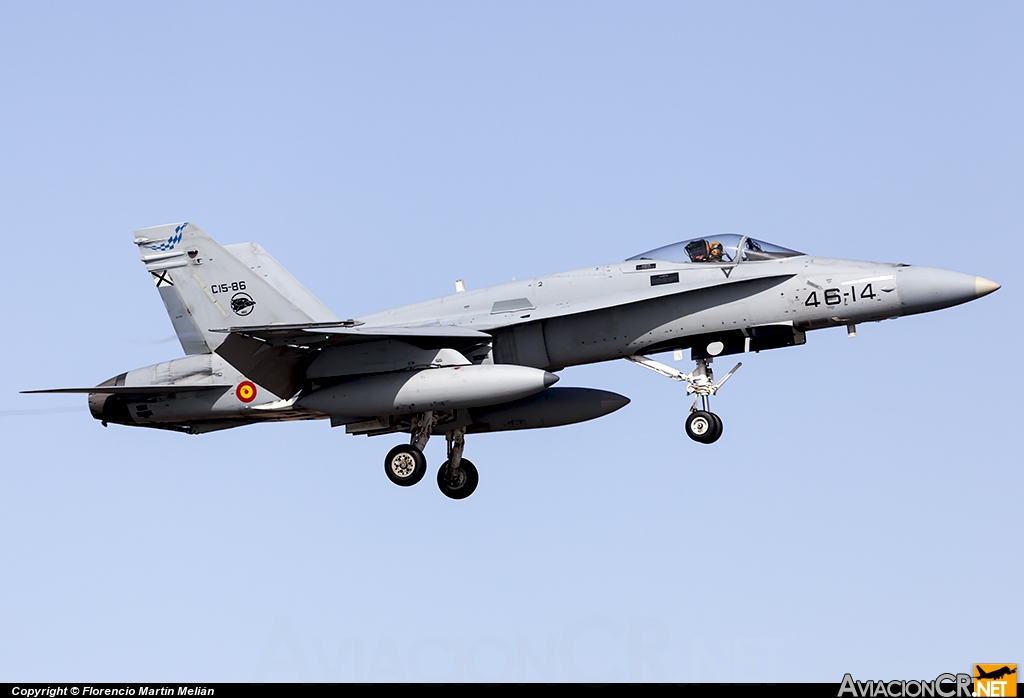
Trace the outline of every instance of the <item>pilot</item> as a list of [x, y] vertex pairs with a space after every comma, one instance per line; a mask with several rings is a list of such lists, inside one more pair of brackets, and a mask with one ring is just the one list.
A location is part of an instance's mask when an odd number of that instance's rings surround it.
[[692, 262], [723, 262], [724, 248], [720, 242], [709, 242], [703, 239], [698, 239], [687, 244], [685, 249]]
[[690, 241], [685, 247], [686, 251], [692, 262], [703, 262], [708, 261], [709, 245], [707, 241], [703, 239]]

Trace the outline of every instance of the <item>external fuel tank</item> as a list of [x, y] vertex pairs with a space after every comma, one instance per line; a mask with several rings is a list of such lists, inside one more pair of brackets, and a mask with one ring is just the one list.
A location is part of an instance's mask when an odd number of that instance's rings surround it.
[[512, 401], [540, 392], [557, 382], [558, 376], [540, 369], [523, 366], [498, 364], [444, 367], [360, 377], [318, 390], [297, 401], [299, 406], [334, 415], [361, 416], [395, 415], [432, 410], [446, 410], [486, 406]]

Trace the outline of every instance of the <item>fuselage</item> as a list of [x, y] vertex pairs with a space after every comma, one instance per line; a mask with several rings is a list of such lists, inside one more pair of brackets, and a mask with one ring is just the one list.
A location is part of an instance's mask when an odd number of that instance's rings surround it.
[[[261, 421], [331, 418], [341, 425], [345, 415], [366, 406], [360, 417], [386, 416], [386, 429], [396, 429], [405, 405], [420, 405], [403, 394], [431, 395], [432, 404], [446, 406], [445, 395], [466, 395], [451, 404], [465, 409], [451, 424], [482, 428], [502, 415], [510, 429], [586, 420], [621, 407], [625, 398], [604, 391], [576, 392], [544, 388], [553, 381], [542, 374], [572, 366], [689, 347], [695, 359], [803, 344], [808, 330], [884, 320], [960, 304], [995, 290], [998, 284], [967, 274], [905, 265], [813, 257], [732, 235], [736, 238], [724, 256], [722, 243], [700, 240], [711, 254], [695, 255], [692, 241], [654, 250], [649, 256], [471, 290], [356, 318], [353, 324], [366, 328], [450, 326], [481, 331], [485, 341], [460, 347], [455, 360], [397, 361], [398, 354], [437, 350], [432, 347], [368, 341], [360, 347], [381, 345], [375, 362], [384, 361], [384, 369], [368, 368], [360, 375], [324, 372], [324, 367], [344, 365], [353, 350], [304, 348], [305, 356], [288, 364], [295, 375], [288, 390], [270, 390], [217, 353], [198, 354], [130, 371], [106, 382], [104, 386], [212, 385], [208, 391], [140, 395], [95, 393], [89, 397], [93, 416], [104, 421], [196, 432], [225, 428]], [[528, 395], [543, 390], [550, 397], [504, 404], [498, 396]], [[493, 364], [516, 365], [538, 370], [504, 371], [486, 369]], [[456, 375], [458, 364], [480, 366]], [[685, 246], [688, 256], [678, 256], [679, 245]]]
[[[446, 459], [437, 471], [437, 486], [449, 499], [465, 499], [476, 490], [480, 473], [465, 455], [467, 435], [570, 425], [605, 416], [629, 404], [629, 397], [597, 388], [556, 386], [565, 367], [622, 359], [676, 381], [694, 398], [682, 423], [683, 432], [695, 443], [710, 445], [722, 438], [724, 423], [710, 403], [741, 363], [716, 380], [711, 363], [718, 357], [805, 344], [808, 331], [844, 325], [852, 336], [858, 324], [932, 311], [970, 301], [999, 289], [997, 283], [964, 273], [906, 265], [814, 257], [746, 236], [730, 233], [676, 242], [621, 261], [468, 291], [457, 281], [455, 294], [346, 320], [335, 315], [256, 243], [222, 246], [193, 223], [182, 221], [133, 231], [141, 260], [156, 287], [186, 356], [124, 373], [97, 386], [26, 391], [87, 394], [92, 415], [100, 421], [196, 434], [261, 422], [323, 419], [353, 435], [408, 434], [408, 442], [394, 445], [383, 459], [388, 480], [405, 488], [422, 481], [428, 468], [424, 449], [432, 437], [444, 438]], [[696, 366], [687, 374], [648, 355], [689, 349]]]
[[496, 363], [516, 363], [550, 370], [625, 357], [639, 353], [691, 347], [721, 334], [749, 334], [756, 328], [790, 327], [802, 331], [884, 320], [952, 306], [984, 295], [999, 286], [978, 277], [957, 272], [898, 264], [836, 259], [801, 255], [780, 259], [737, 262], [682, 263], [659, 260], [631, 260], [466, 291], [357, 318], [369, 325], [441, 324], [473, 327], [493, 334]]

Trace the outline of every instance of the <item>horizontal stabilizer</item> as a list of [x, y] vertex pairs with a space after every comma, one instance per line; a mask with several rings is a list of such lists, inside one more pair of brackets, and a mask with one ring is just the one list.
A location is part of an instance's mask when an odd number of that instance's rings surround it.
[[97, 393], [110, 394], [145, 395], [153, 395], [186, 392], [196, 392], [210, 390], [224, 390], [233, 388], [233, 385], [188, 384], [186, 385], [159, 385], [137, 386], [99, 386], [88, 388], [65, 388], [21, 391], [22, 394], [93, 394]]

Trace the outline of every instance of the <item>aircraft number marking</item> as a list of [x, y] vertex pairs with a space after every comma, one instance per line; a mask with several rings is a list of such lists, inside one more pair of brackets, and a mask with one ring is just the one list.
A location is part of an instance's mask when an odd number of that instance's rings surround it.
[[234, 281], [230, 283], [212, 284], [211, 287], [212, 294], [242, 291], [246, 290], [246, 284], [244, 280], [242, 281]]
[[[864, 285], [858, 296], [855, 286], [851, 285], [848, 292], [844, 292], [837, 288], [823, 289], [824, 304], [827, 306], [833, 306], [842, 304], [847, 300], [855, 303], [860, 299], [874, 299], [876, 296], [871, 283]], [[818, 307], [823, 303], [818, 298], [818, 291], [814, 290], [805, 300], [804, 305], [810, 307]]]

